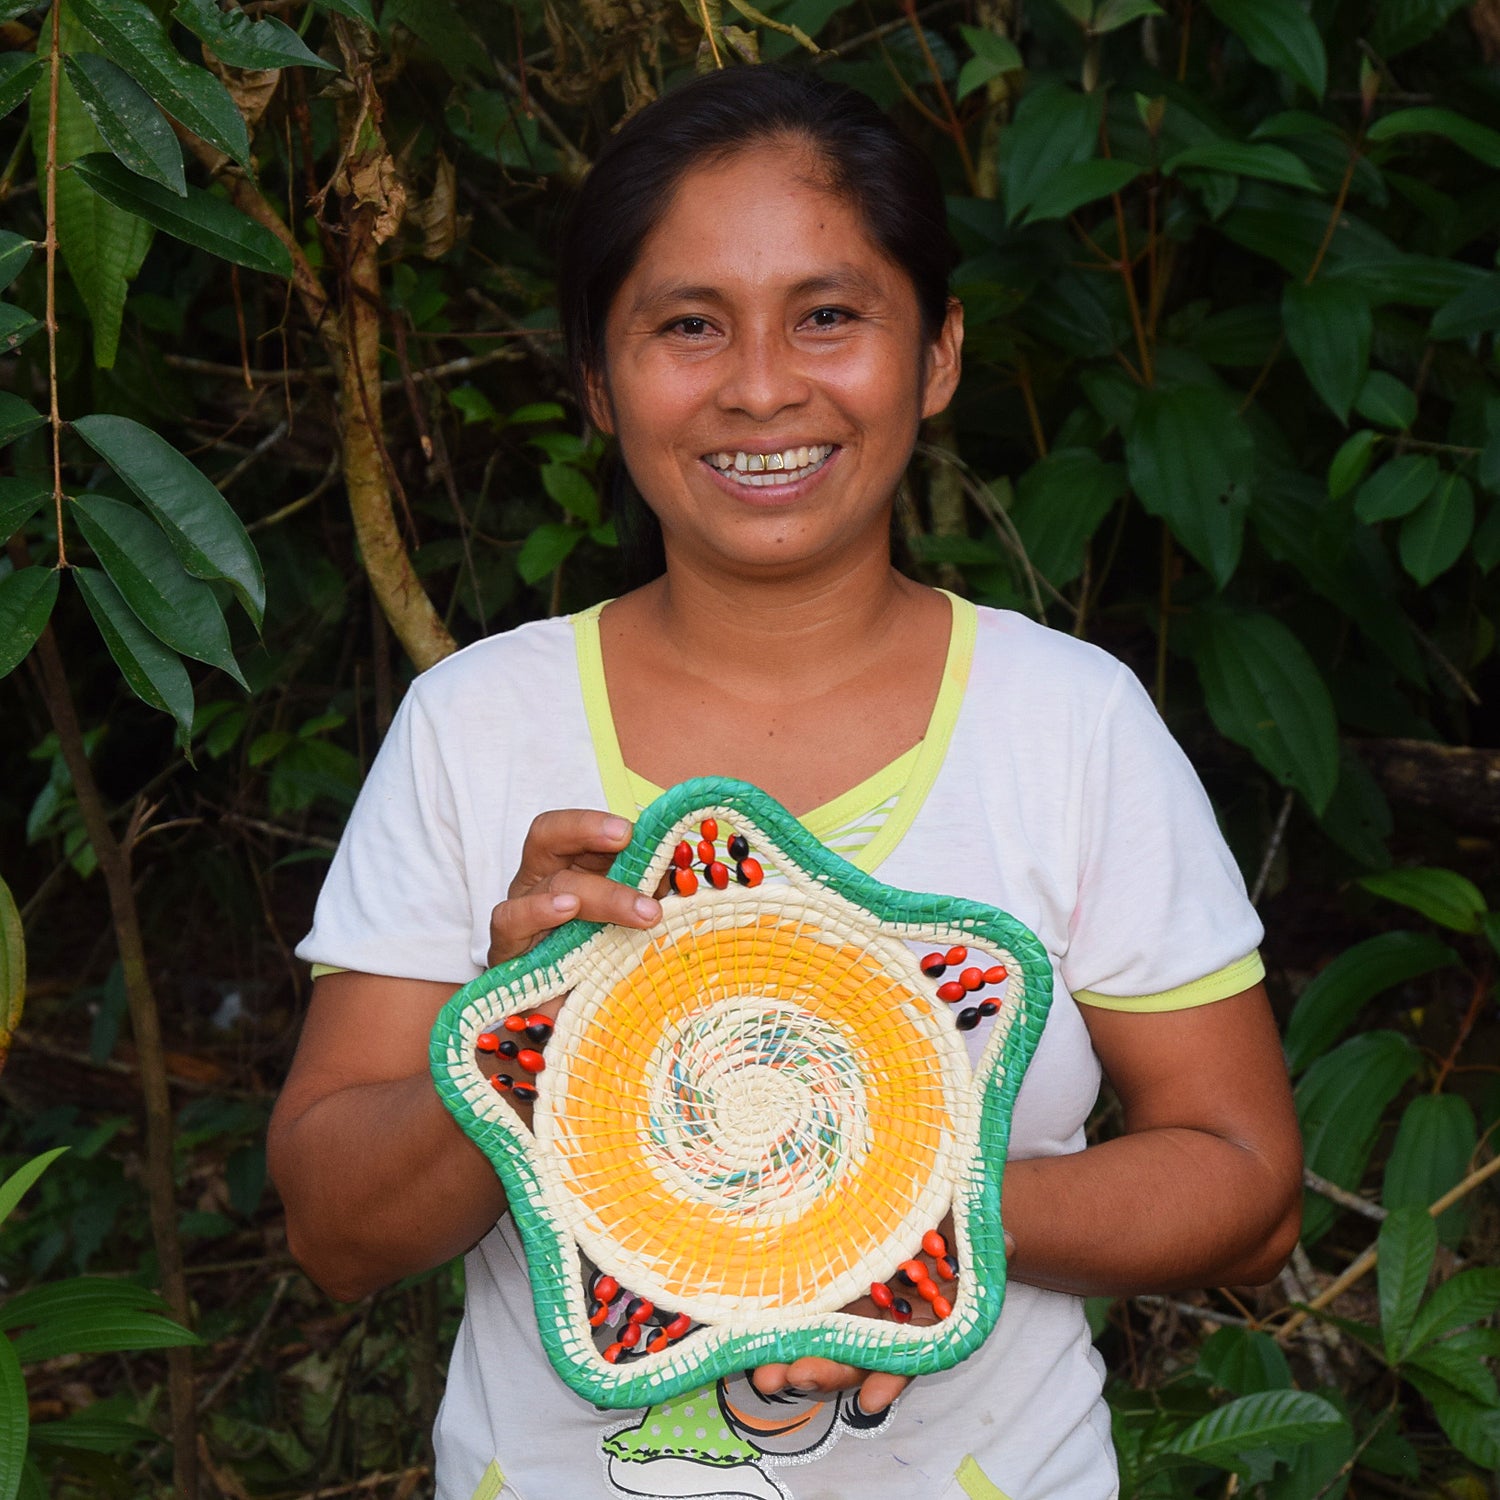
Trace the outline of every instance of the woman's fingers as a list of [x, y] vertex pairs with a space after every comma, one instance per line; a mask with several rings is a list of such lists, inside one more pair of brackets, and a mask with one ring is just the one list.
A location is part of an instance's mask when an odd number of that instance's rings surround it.
[[544, 883], [561, 871], [577, 867], [598, 871], [606, 870], [631, 837], [632, 825], [624, 818], [597, 810], [567, 809], [543, 813], [533, 820], [523, 846], [519, 868], [510, 886], [511, 896], [522, 895]]
[[823, 1358], [808, 1356], [789, 1364], [770, 1364], [759, 1367], [751, 1375], [752, 1382], [762, 1394], [770, 1395], [783, 1392], [817, 1395], [858, 1388], [860, 1410], [872, 1416], [884, 1411], [902, 1392], [909, 1382], [906, 1377], [882, 1372], [871, 1372]]
[[492, 912], [489, 963], [493, 965], [528, 951], [549, 932], [575, 918], [640, 928], [652, 926], [661, 916], [660, 903], [625, 885], [593, 872], [572, 868], [553, 872], [539, 888], [514, 896], [496, 906]]

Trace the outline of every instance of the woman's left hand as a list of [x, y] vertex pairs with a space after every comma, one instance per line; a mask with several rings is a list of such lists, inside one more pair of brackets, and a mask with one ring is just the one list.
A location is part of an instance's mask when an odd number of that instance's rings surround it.
[[861, 1411], [870, 1417], [883, 1412], [904, 1390], [909, 1383], [908, 1377], [882, 1372], [872, 1372], [823, 1358], [807, 1356], [790, 1363], [769, 1364], [758, 1367], [751, 1375], [752, 1383], [764, 1396], [784, 1392], [808, 1395], [830, 1394], [842, 1390], [858, 1390], [858, 1403]]

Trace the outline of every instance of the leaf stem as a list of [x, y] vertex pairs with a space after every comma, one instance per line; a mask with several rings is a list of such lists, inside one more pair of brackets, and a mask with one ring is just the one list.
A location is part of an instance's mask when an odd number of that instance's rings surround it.
[[902, 7], [928, 67], [947, 118], [946, 130], [951, 136], [958, 151], [970, 193], [976, 197], [982, 196], [977, 175], [968, 147], [963, 126], [959, 120], [953, 102], [943, 81], [942, 75], [917, 15], [916, 0], [903, 0]]
[[45, 172], [46, 191], [45, 286], [45, 321], [48, 343], [49, 420], [51, 430], [53, 493], [57, 538], [57, 567], [62, 570], [69, 566], [65, 548], [64, 499], [60, 445], [62, 424], [60, 413], [57, 350], [58, 329], [55, 287], [58, 250], [56, 202], [57, 188], [57, 145], [61, 60], [60, 29], [61, 2], [54, 0], [50, 19], [48, 112]]
[[1346, 205], [1356, 167], [1362, 153], [1363, 135], [1362, 131], [1352, 144], [1348, 160], [1322, 240], [1303, 281], [1303, 285], [1311, 285], [1319, 271], [1328, 251]]

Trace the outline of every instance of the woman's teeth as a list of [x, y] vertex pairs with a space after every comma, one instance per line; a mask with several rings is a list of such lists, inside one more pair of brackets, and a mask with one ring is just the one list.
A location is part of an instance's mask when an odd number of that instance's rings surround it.
[[754, 487], [779, 486], [790, 484], [808, 476], [822, 466], [835, 449], [833, 444], [809, 445], [768, 453], [739, 451], [733, 452], [723, 451], [705, 455], [705, 459], [712, 467], [741, 484]]

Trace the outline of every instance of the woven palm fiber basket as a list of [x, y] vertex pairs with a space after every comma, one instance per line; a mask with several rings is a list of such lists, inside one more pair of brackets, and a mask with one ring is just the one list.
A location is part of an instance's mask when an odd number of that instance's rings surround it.
[[[527, 1257], [542, 1342], [554, 1367], [576, 1392], [604, 1408], [650, 1405], [755, 1365], [814, 1355], [910, 1376], [951, 1367], [980, 1346], [999, 1316], [1006, 1277], [999, 1194], [1014, 1100], [1046, 1018], [1053, 974], [1041, 942], [1011, 915], [976, 902], [891, 889], [825, 848], [771, 797], [744, 782], [705, 777], [672, 787], [646, 810], [610, 875], [649, 894], [670, 883], [660, 924], [646, 931], [576, 921], [462, 988], [443, 1009], [432, 1035], [431, 1064], [440, 1097], [500, 1174]], [[951, 1214], [957, 1285], [944, 1317], [926, 1324], [840, 1311], [919, 1253], [925, 1235]], [[535, 1087], [531, 1124], [492, 1083], [479, 1059], [506, 1023], [565, 996]], [[965, 1034], [974, 1027], [983, 1047], [973, 1063]]]

